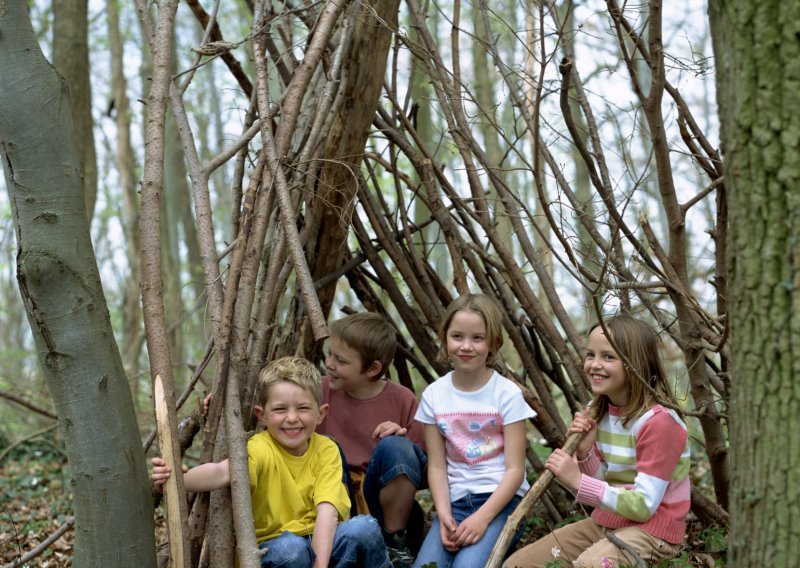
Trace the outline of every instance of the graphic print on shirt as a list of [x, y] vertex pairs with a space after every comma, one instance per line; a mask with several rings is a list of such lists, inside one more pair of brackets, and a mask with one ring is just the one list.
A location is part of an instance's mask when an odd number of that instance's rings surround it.
[[440, 433], [447, 439], [447, 453], [452, 460], [469, 464], [474, 464], [503, 455], [504, 447], [503, 427], [500, 413], [453, 413], [451, 414], [436, 414], [436, 421]]

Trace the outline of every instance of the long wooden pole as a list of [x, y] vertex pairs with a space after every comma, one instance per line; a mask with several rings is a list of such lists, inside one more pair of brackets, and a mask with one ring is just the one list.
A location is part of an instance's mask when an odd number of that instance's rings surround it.
[[[505, 525], [498, 538], [487, 561], [486, 568], [499, 568], [504, 560], [506, 553], [521, 522], [526, 518], [530, 511], [542, 496], [555, 476], [550, 470], [545, 469], [533, 485], [529, 489], [515, 510], [508, 518]], [[573, 433], [567, 439], [561, 449], [572, 456], [586, 433]], [[590, 409], [590, 414], [595, 417], [596, 411], [593, 405]]]
[[170, 548], [170, 566], [174, 568], [184, 568], [188, 560], [184, 554], [184, 524], [186, 520], [182, 518], [181, 499], [185, 503], [185, 493], [182, 489], [182, 481], [181, 458], [180, 454], [175, 455], [175, 449], [177, 445], [177, 436], [170, 427], [169, 414], [169, 409], [165, 396], [161, 375], [157, 374], [154, 381], [154, 399], [157, 425], [159, 453], [174, 473], [167, 479], [163, 489], [165, 497]]

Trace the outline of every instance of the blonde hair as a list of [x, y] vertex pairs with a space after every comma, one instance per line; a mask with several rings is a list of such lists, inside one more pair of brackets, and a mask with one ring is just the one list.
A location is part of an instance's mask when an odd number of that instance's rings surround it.
[[476, 294], [468, 293], [458, 297], [447, 307], [444, 317], [438, 331], [440, 341], [439, 360], [448, 361], [447, 346], [447, 332], [456, 313], [463, 311], [474, 312], [483, 318], [486, 328], [486, 340], [489, 346], [489, 354], [485, 365], [492, 365], [499, 360], [498, 352], [504, 341], [503, 336], [502, 314], [496, 302], [484, 294]]
[[[602, 321], [603, 325], [611, 336], [609, 340], [622, 362], [625, 369], [629, 392], [623, 424], [627, 425], [629, 421], [638, 417], [655, 405], [659, 399], [672, 402], [673, 398], [662, 363], [660, 353], [661, 340], [653, 328], [644, 322], [627, 315], [616, 315]], [[603, 417], [607, 412], [610, 401], [606, 395], [600, 395], [595, 398], [598, 409], [598, 419]], [[598, 328], [603, 329], [599, 321], [589, 329], [589, 333]]]
[[255, 399], [260, 406], [265, 406], [269, 398], [269, 389], [278, 383], [287, 382], [294, 384], [313, 395], [318, 405], [322, 405], [323, 397], [322, 386], [319, 371], [312, 363], [305, 359], [300, 357], [287, 356], [274, 360], [263, 368], [259, 374]]
[[365, 371], [375, 360], [381, 364], [381, 373], [373, 379], [378, 380], [387, 373], [388, 368], [394, 357], [397, 345], [396, 332], [391, 323], [382, 315], [371, 312], [364, 312], [349, 315], [344, 318], [334, 321], [330, 326], [330, 337], [343, 342], [351, 349], [357, 352], [361, 360], [362, 367], [361, 372]]

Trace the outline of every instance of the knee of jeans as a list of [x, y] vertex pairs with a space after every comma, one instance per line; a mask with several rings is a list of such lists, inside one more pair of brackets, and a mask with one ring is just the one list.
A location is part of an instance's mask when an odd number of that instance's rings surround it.
[[272, 555], [278, 557], [272, 559], [273, 562], [291, 564], [313, 562], [312, 551], [308, 539], [291, 533], [285, 532], [276, 538], [260, 543], [259, 548], [266, 549], [266, 556]]
[[373, 454], [391, 453], [394, 454], [405, 452], [413, 452], [412, 442], [403, 436], [391, 435], [380, 439], [373, 450]]
[[359, 515], [342, 524], [342, 527], [349, 538], [355, 538], [360, 541], [382, 540], [382, 536], [380, 526], [375, 518], [369, 515]]
[[421, 457], [417, 453], [414, 443], [402, 436], [388, 436], [380, 440], [373, 451], [371, 461], [377, 464], [381, 464], [381, 468], [385, 470], [390, 469], [396, 465], [401, 464], [413, 470], [421, 469], [422, 465]]

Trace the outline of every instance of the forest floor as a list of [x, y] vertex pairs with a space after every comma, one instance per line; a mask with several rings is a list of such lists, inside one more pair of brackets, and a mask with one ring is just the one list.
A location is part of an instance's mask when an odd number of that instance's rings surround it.
[[[56, 568], [72, 566], [74, 527], [70, 527], [42, 553], [23, 565], [11, 564], [34, 549], [66, 523], [72, 514], [71, 493], [69, 489], [69, 473], [65, 456], [50, 446], [36, 444], [10, 452], [0, 463], [0, 567], [7, 568], [14, 566]], [[662, 566], [679, 567], [701, 566], [711, 568], [725, 565], [726, 534], [717, 528], [702, 528], [690, 522], [687, 546], [677, 558]], [[160, 510], [157, 514], [157, 541], [163, 541], [163, 517]], [[543, 529], [534, 524], [529, 529], [528, 538], [536, 538]], [[424, 510], [430, 511], [431, 505], [427, 492], [420, 495]]]

